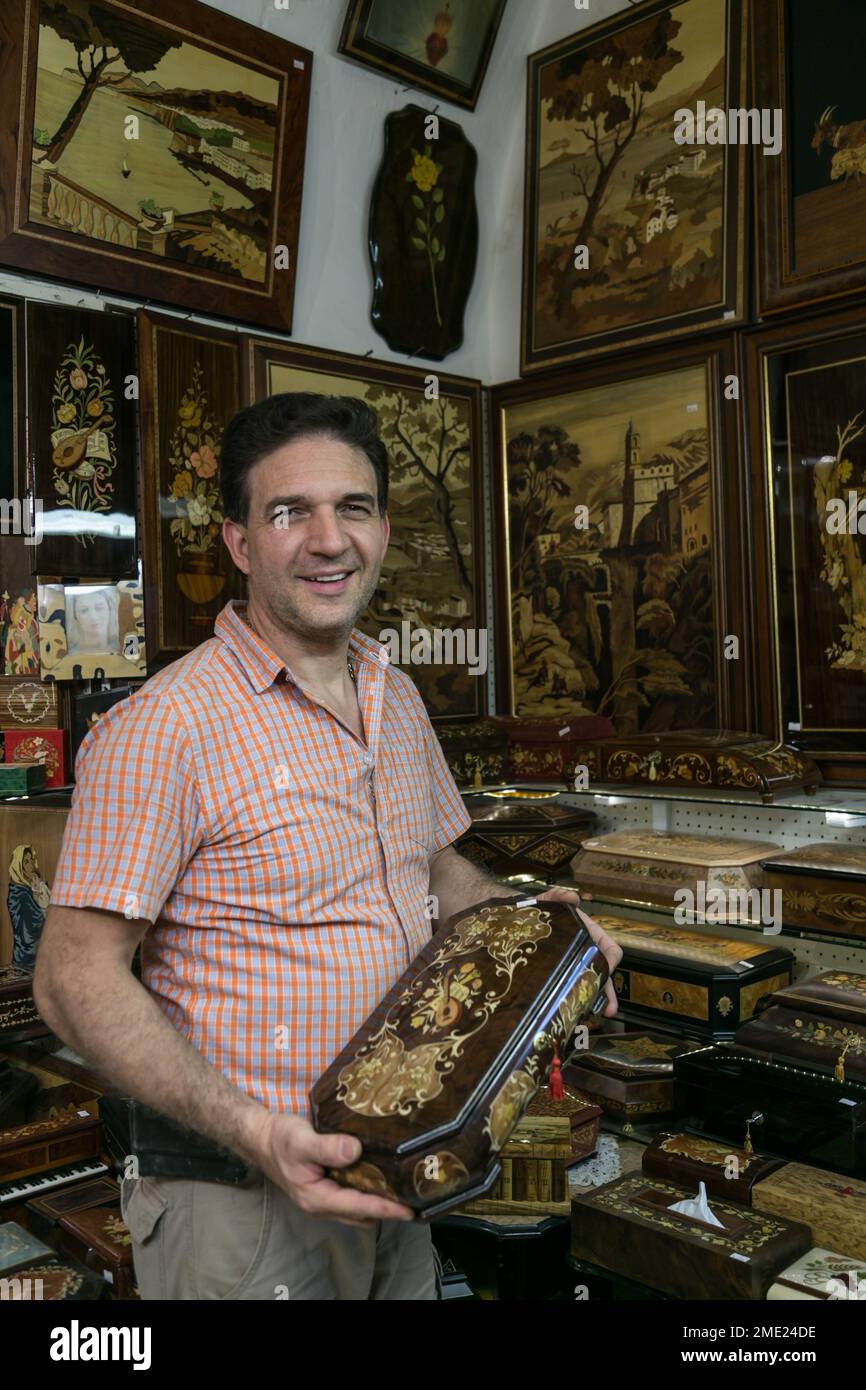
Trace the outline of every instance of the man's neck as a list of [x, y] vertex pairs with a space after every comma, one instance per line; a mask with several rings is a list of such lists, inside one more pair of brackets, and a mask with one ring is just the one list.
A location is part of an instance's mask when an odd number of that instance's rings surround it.
[[298, 681], [309, 688], [336, 691], [341, 687], [348, 672], [348, 653], [349, 633], [337, 641], [323, 642], [318, 645], [287, 630], [248, 600], [245, 607], [239, 609], [242, 618], [285, 664]]

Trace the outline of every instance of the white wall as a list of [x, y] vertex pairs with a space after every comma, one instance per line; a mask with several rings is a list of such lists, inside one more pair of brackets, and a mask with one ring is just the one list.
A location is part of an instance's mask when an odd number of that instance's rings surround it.
[[[348, 0], [289, 0], [289, 9], [275, 9], [274, 0], [219, 0], [213, 7], [311, 49], [314, 54], [312, 90], [292, 339], [299, 342], [404, 362], [373, 329], [369, 316], [372, 283], [366, 240], [370, 194], [382, 154], [385, 115], [412, 102], [433, 111], [437, 99], [401, 85], [339, 56], [336, 50]], [[480, 249], [475, 281], [466, 313], [464, 345], [441, 364], [442, 371], [480, 377], [486, 384], [518, 375], [522, 254], [526, 55], [625, 6], [621, 0], [589, 0], [590, 10], [576, 10], [573, 0], [509, 0], [476, 112], [469, 112], [443, 101], [438, 107], [440, 116], [461, 123], [480, 156], [476, 192], [480, 221]], [[96, 293], [0, 270], [0, 289], [23, 296], [101, 307]], [[145, 302], [145, 277], [139, 301], [108, 293], [103, 299], [118, 303]], [[162, 0], [168, 16], [172, 0]]]

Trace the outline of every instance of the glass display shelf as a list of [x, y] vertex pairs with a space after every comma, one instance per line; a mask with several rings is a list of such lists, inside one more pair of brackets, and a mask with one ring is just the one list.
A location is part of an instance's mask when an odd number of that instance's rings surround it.
[[596, 784], [585, 790], [577, 790], [565, 784], [516, 782], [460, 786], [461, 795], [482, 794], [507, 798], [508, 794], [567, 798], [582, 804], [588, 801], [597, 803], [600, 807], [622, 805], [634, 800], [652, 801], [693, 802], [716, 806], [731, 805], [757, 809], [820, 812], [828, 816], [841, 818], [835, 823], [842, 827], [847, 824], [866, 829], [866, 790], [822, 787], [813, 793], [798, 792], [776, 797], [771, 801], [765, 800], [757, 793], [733, 789], [729, 791], [642, 786], [625, 788], [614, 784]]

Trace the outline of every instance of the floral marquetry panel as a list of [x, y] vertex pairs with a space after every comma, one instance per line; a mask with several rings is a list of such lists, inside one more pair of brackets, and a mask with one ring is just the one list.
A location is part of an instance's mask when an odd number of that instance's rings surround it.
[[246, 581], [233, 564], [221, 536], [224, 513], [218, 478], [219, 446], [223, 429], [239, 408], [239, 360], [237, 336], [198, 326], [191, 328], [143, 311], [138, 315], [142, 386], [142, 524], [145, 561], [147, 638], [149, 669], [173, 661], [212, 635], [214, 618], [229, 599], [246, 597]]

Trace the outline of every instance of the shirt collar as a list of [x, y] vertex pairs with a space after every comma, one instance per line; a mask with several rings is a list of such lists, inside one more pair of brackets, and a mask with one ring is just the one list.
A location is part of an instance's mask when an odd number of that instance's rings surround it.
[[[244, 617], [247, 606], [246, 600], [230, 600], [215, 619], [214, 630], [215, 636], [224, 642], [239, 660], [250, 683], [257, 693], [262, 693], [285, 673], [285, 678], [295, 683], [295, 678], [290, 669], [251, 627]], [[365, 661], [382, 670], [386, 669], [389, 663], [389, 648], [367, 636], [357, 629], [352, 629], [349, 641], [349, 651], [355, 661]]]

